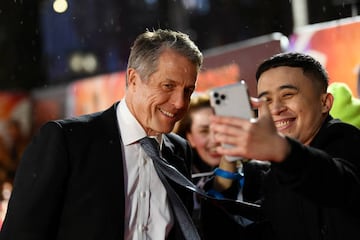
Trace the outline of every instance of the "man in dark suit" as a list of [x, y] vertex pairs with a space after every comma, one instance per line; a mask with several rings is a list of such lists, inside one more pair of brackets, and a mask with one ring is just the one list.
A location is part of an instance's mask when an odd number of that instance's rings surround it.
[[[169, 30], [158, 29], [140, 34], [131, 49], [127, 68], [125, 97], [105, 111], [69, 119], [54, 121], [45, 124], [29, 145], [17, 170], [14, 186], [7, 213], [0, 235], [0, 240], [44, 240], [55, 239], [62, 240], [97, 239], [101, 240], [138, 239], [185, 239], [172, 204], [169, 200], [167, 191], [157, 173], [152, 161], [140, 146], [139, 141], [145, 137], [154, 137], [160, 144], [162, 155], [168, 162], [184, 175], [190, 178], [191, 151], [186, 141], [171, 132], [175, 123], [183, 117], [187, 110], [191, 95], [195, 88], [196, 80], [202, 64], [202, 54], [186, 34]], [[193, 209], [192, 193], [169, 181], [169, 182], [189, 212]]]
[[[249, 238], [239, 235], [239, 239], [316, 240], [338, 240], [359, 238], [360, 234], [360, 129], [332, 118], [329, 112], [333, 103], [333, 95], [327, 91], [328, 83], [328, 76], [321, 64], [309, 55], [298, 53], [282, 53], [264, 61], [259, 67], [256, 74], [258, 82], [257, 88], [259, 100], [252, 103], [259, 109], [259, 117], [250, 121], [238, 118], [213, 117], [211, 127], [214, 132], [216, 141], [233, 145], [233, 149], [218, 148], [218, 153], [258, 160], [244, 163], [246, 169], [261, 161], [270, 163], [269, 170], [259, 171], [257, 178], [246, 172], [243, 192], [245, 200], [250, 189], [245, 187], [255, 179], [262, 181], [257, 188], [253, 183], [253, 192], [260, 188], [262, 194], [257, 197], [262, 206], [266, 224], [253, 225], [256, 235]], [[238, 183], [224, 176], [217, 176], [214, 187], [231, 197], [231, 184]], [[224, 170], [231, 172], [236, 170], [235, 163], [223, 159], [219, 166]], [[216, 229], [217, 233], [222, 229]]]

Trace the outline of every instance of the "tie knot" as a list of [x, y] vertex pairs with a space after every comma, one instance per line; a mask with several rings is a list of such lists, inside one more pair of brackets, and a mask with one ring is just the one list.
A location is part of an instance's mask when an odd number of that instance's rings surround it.
[[160, 153], [159, 146], [159, 145], [155, 138], [148, 137], [144, 137], [146, 138], [143, 138], [139, 141], [141, 146], [144, 150], [150, 157], [155, 156], [153, 155], [159, 156], [159, 151]]

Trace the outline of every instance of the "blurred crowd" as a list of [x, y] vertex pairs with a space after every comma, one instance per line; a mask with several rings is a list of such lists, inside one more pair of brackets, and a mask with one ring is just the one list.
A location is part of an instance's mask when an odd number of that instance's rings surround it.
[[11, 192], [15, 174], [16, 170], [26, 146], [28, 143], [28, 137], [23, 132], [21, 128], [21, 124], [18, 120], [10, 119], [5, 124], [4, 135], [0, 135], [0, 194], [0, 202], [1, 200], [0, 209], [0, 227], [5, 215], [7, 207], [7, 203], [9, 199]]

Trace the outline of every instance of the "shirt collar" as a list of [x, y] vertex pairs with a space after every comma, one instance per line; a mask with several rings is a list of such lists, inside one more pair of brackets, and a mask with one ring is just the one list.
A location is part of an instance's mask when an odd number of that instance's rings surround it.
[[[124, 145], [129, 145], [134, 143], [147, 136], [145, 131], [137, 120], [130, 111], [126, 103], [125, 99], [122, 99], [118, 105], [116, 115], [117, 113], [118, 122], [122, 140]], [[152, 136], [150, 137], [155, 137], [158, 142], [159, 142], [160, 146], [162, 146], [163, 138], [162, 134], [157, 135], [159, 136]], [[130, 131], [128, 130], [131, 129]]]

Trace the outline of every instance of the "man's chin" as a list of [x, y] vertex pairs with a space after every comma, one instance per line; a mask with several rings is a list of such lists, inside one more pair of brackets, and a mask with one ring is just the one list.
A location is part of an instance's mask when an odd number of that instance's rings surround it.
[[160, 134], [164, 133], [168, 133], [172, 132], [172, 131], [174, 128], [174, 126], [170, 127], [170, 126], [168, 127], [162, 126], [158, 128], [151, 130], [155, 133], [157, 133], [157, 135]]
[[172, 132], [173, 128], [169, 128], [171, 129], [164, 129], [160, 132], [163, 133], [168, 133]]

